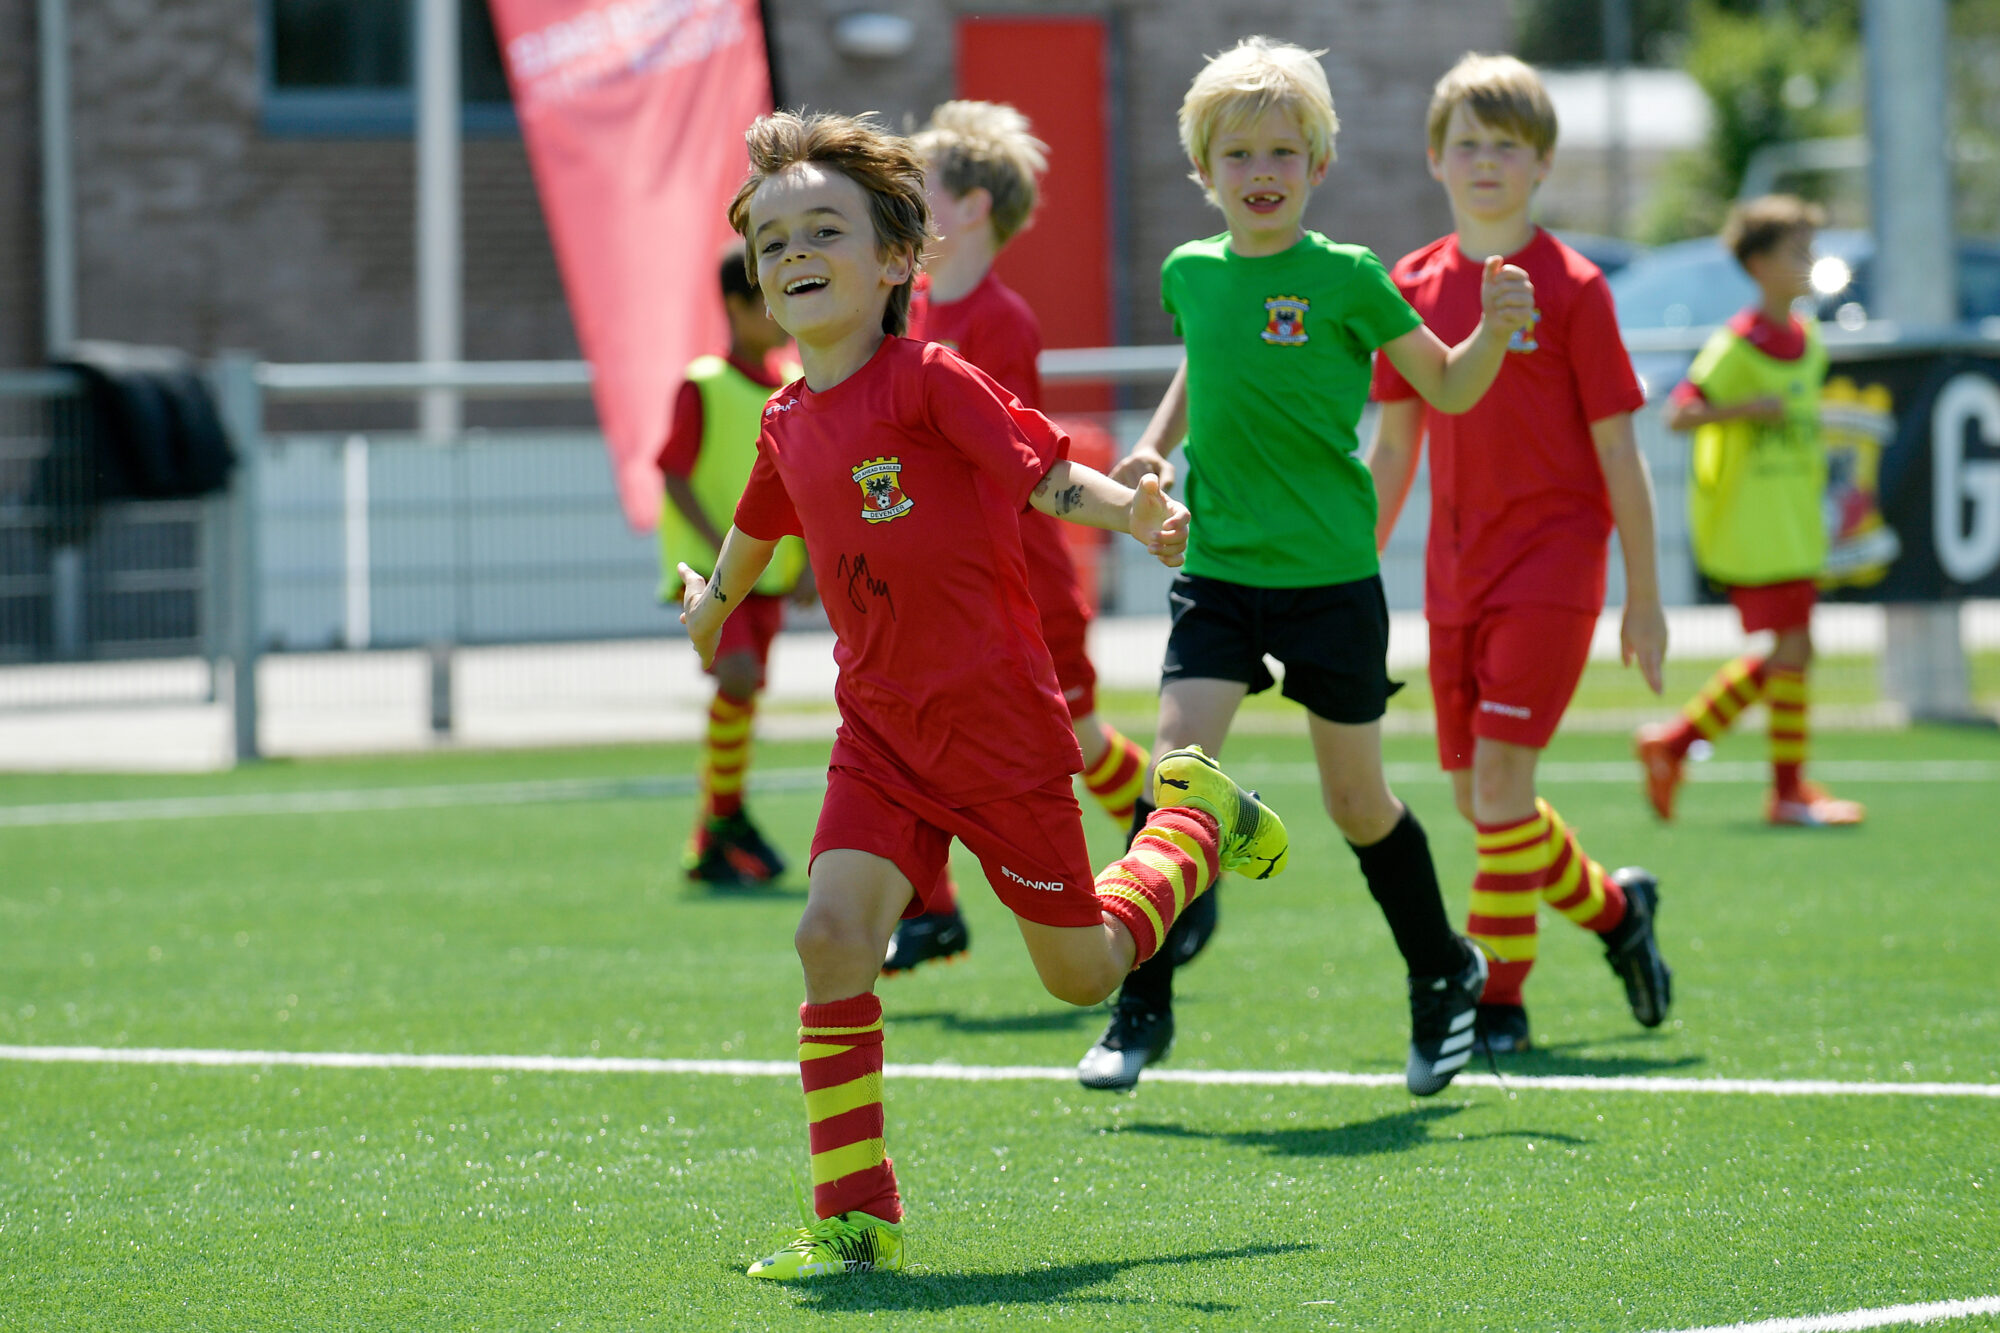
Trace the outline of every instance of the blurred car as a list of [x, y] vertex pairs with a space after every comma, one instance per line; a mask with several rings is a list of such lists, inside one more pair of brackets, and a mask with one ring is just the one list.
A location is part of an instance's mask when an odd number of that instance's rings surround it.
[[[1608, 279], [1623, 330], [1703, 328], [1723, 323], [1757, 298], [1756, 287], [1718, 239], [1704, 238], [1657, 247], [1643, 254]], [[1859, 328], [1871, 318], [1873, 234], [1862, 230], [1830, 229], [1817, 234], [1813, 275], [1814, 299], [1818, 318], [1845, 328]], [[1975, 320], [2000, 315], [2000, 241], [1962, 240], [1959, 247], [1958, 284], [1960, 319]], [[1657, 401], [1676, 383], [1693, 357], [1688, 352], [1639, 352], [1632, 358], [1652, 400]]]
[[1558, 230], [1553, 233], [1557, 238], [1589, 260], [1608, 277], [1622, 270], [1646, 252], [1646, 247], [1634, 242], [1599, 234]]

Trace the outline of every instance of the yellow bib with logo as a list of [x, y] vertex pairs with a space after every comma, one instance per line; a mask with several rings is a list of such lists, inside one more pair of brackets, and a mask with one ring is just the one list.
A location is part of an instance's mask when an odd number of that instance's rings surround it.
[[1709, 578], [1732, 586], [1751, 586], [1815, 577], [1823, 571], [1828, 550], [1823, 505], [1827, 467], [1819, 422], [1820, 394], [1829, 363], [1815, 322], [1806, 321], [1806, 349], [1796, 361], [1773, 358], [1730, 329], [1716, 330], [1687, 373], [1711, 405], [1725, 408], [1769, 395], [1785, 402], [1783, 423], [1734, 420], [1702, 426], [1695, 432], [1688, 488], [1690, 533], [1698, 568]]

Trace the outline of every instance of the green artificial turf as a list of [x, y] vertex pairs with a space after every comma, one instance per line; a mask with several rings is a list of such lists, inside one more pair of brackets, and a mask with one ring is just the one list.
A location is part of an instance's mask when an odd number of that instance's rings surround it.
[[[785, 1237], [806, 1172], [801, 1102], [792, 1077], [0, 1062], [0, 1329], [1017, 1327], [1673, 1330], [2000, 1293], [2000, 1100], [1958, 1097], [1795, 1097], [1461, 1085], [1428, 1102], [1389, 1088], [1195, 1086], [1150, 1080], [1131, 1096], [1089, 1095], [1069, 1081], [888, 1080], [889, 1139], [911, 1211], [912, 1272], [781, 1288], [748, 1282], [741, 1267]], [[0, 1044], [791, 1060], [801, 986], [791, 944], [803, 877], [759, 894], [711, 895], [683, 886], [676, 865], [693, 798], [632, 795], [690, 771], [687, 746], [275, 763], [216, 776], [0, 778], [3, 807], [115, 800], [599, 780], [555, 800], [401, 809], [0, 825]], [[1661, 935], [1678, 977], [1673, 1018], [1653, 1034], [1635, 1027], [1592, 939], [1549, 912], [1529, 999], [1538, 1048], [1503, 1073], [2000, 1084], [2000, 895], [1995, 894], [1994, 780], [1913, 781], [1919, 761], [2000, 767], [1993, 732], [1919, 729], [1820, 736], [1815, 757], [1878, 775], [1835, 784], [1870, 807], [1865, 828], [1814, 833], [1763, 827], [1761, 786], [1697, 767], [1673, 827], [1652, 820], [1619, 735], [1559, 738], [1544, 791], [1606, 864], [1644, 863], [1661, 876]], [[1222, 931], [1177, 986], [1180, 1039], [1168, 1069], [1401, 1071], [1407, 1030], [1400, 971], [1386, 930], [1312, 785], [1301, 735], [1244, 731], [1225, 756], [1287, 816], [1296, 844], [1284, 879], [1224, 885]], [[1006, 914], [959, 859], [975, 950], [966, 962], [883, 983], [890, 1061], [1069, 1067], [1102, 1029], [1103, 1012], [1064, 1007], [1041, 991]], [[1472, 849], [1422, 737], [1390, 741], [1400, 791], [1427, 824], [1452, 912], [1463, 911]], [[752, 811], [788, 853], [807, 847], [818, 793], [754, 788]], [[754, 773], [811, 776], [822, 744], [761, 744]], [[1094, 852], [1115, 854], [1112, 823], [1086, 810]], [[1725, 743], [1722, 761], [1761, 760], [1761, 737]]]

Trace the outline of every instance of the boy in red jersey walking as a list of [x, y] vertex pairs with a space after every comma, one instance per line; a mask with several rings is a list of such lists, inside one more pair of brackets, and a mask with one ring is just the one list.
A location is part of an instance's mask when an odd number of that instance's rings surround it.
[[[659, 458], [666, 501], [661, 514], [662, 600], [679, 605], [684, 590], [678, 568], [684, 562], [705, 575], [711, 572], [724, 529], [752, 468], [764, 404], [797, 368], [787, 364], [781, 377], [770, 364], [771, 356], [790, 339], [769, 315], [747, 277], [741, 244], [732, 246], [719, 263], [721, 292], [731, 336], [728, 357], [702, 356], [689, 366]], [[788, 538], [728, 626], [708, 673], [715, 679], [701, 763], [702, 805], [682, 859], [687, 878], [719, 888], [753, 886], [777, 879], [785, 861], [750, 820], [742, 802], [757, 698], [764, 687], [770, 647], [782, 626], [785, 601], [809, 606], [815, 595], [802, 544]]]
[[[1035, 207], [1047, 147], [1031, 134], [1027, 118], [1011, 106], [977, 101], [942, 103], [912, 141], [924, 159], [926, 191], [936, 234], [912, 300], [909, 337], [948, 347], [985, 372], [1024, 406], [1041, 410], [1040, 326], [1031, 308], [993, 272], [996, 255], [1027, 223]], [[1031, 509], [1020, 516], [1030, 588], [1082, 755], [1085, 786], [1120, 826], [1130, 822], [1150, 764], [1145, 750], [1095, 715], [1095, 672], [1085, 646], [1092, 612], [1058, 520]], [[883, 969], [892, 974], [967, 950], [970, 938], [948, 875], [932, 911], [900, 923]]]
[[803, 536], [837, 640], [839, 726], [809, 871], [808, 901], [795, 940], [806, 978], [799, 1033], [817, 1220], [748, 1271], [752, 1277], [788, 1279], [904, 1266], [902, 1211], [894, 1167], [884, 1152], [882, 1008], [873, 992], [892, 930], [937, 885], [952, 837], [966, 842], [1011, 910], [1044, 986], [1066, 1003], [1095, 1004], [1157, 947], [1176, 917], [1227, 866], [1265, 877], [1281, 871], [1288, 850], [1282, 823], [1195, 748], [1161, 757], [1155, 783], [1162, 806], [1124, 858], [1093, 877], [1070, 776], [1081, 762], [1029, 591], [1017, 515], [1028, 506], [1092, 526], [1129, 532], [1167, 565], [1183, 558], [1189, 515], [1153, 482], [1131, 490], [1064, 458], [1068, 439], [948, 349], [904, 339], [910, 288], [929, 229], [920, 162], [906, 142], [852, 117], [778, 114], [757, 120], [747, 134], [752, 171], [729, 208], [732, 225], [748, 239], [760, 290], [799, 348], [805, 374], [766, 406], [759, 455], [710, 581], [687, 568], [684, 624], [705, 661], [712, 657], [725, 619], [754, 584], [783, 535]]
[[1808, 669], [1813, 653], [1810, 622], [1828, 546], [1821, 510], [1826, 488], [1826, 455], [1819, 429], [1819, 396], [1829, 363], [1814, 320], [1793, 314], [1792, 302], [1811, 293], [1812, 239], [1823, 218], [1818, 208], [1790, 195], [1757, 198], [1732, 210], [1721, 238], [1760, 289], [1760, 300], [1713, 334], [1669, 399], [1667, 425], [1695, 433], [1690, 499], [1690, 528], [1698, 569], [1725, 590], [1749, 635], [1770, 629], [1776, 638], [1768, 655], [1747, 655], [1725, 665], [1672, 723], [1643, 727], [1636, 738], [1648, 799], [1662, 820], [1671, 819], [1685, 759], [1696, 741], [1713, 741], [1754, 701], [1766, 702], [1773, 782], [1765, 813], [1772, 824], [1803, 827], [1852, 826], [1865, 819], [1862, 805], [1832, 796], [1803, 777], [1808, 745]]
[[1606, 586], [1607, 538], [1615, 527], [1624, 556], [1627, 589], [1621, 654], [1658, 694], [1667, 631], [1658, 593], [1651, 483], [1630, 422], [1644, 397], [1623, 347], [1607, 286], [1597, 268], [1530, 221], [1531, 198], [1548, 169], [1557, 131], [1554, 110], [1535, 70], [1512, 57], [1469, 55], [1439, 80], [1428, 115], [1430, 167], [1449, 195], [1456, 232], [1399, 260], [1391, 275], [1407, 299], [1444, 338], [1461, 336], [1479, 316], [1480, 256], [1498, 253], [1528, 272], [1535, 286], [1535, 320], [1511, 338], [1505, 363], [1484, 399], [1460, 415], [1427, 410], [1394, 362], [1378, 358], [1373, 390], [1381, 408], [1370, 464], [1379, 497], [1378, 547], [1386, 543], [1408, 492], [1426, 430], [1431, 442], [1432, 511], [1426, 557], [1426, 608], [1439, 752], [1460, 812], [1476, 828], [1478, 856], [1467, 931], [1493, 958], [1476, 1026], [1485, 1049], [1500, 1054], [1528, 1049], [1531, 1036], [1521, 990], [1537, 955], [1537, 906], [1543, 901], [1601, 938], [1636, 1019], [1649, 1028], [1665, 1020], [1672, 980], [1653, 934], [1658, 885], [1643, 869], [1606, 873], [1536, 790], [1535, 770], [1583, 671]]

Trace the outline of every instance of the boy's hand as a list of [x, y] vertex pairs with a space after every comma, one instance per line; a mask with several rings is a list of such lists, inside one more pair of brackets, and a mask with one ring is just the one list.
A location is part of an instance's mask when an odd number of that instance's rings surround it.
[[710, 597], [708, 580], [684, 562], [678, 565], [678, 571], [683, 583], [683, 610], [679, 618], [685, 627], [705, 669], [712, 667], [726, 613], [719, 597]]
[[1638, 602], [1628, 598], [1621, 622], [1621, 660], [1628, 667], [1636, 662], [1647, 685], [1656, 696], [1663, 693], [1662, 666], [1668, 639], [1667, 624], [1661, 604], [1656, 598]]
[[1168, 568], [1183, 565], [1189, 530], [1189, 512], [1185, 506], [1165, 495], [1157, 475], [1145, 475], [1138, 481], [1130, 506], [1128, 531]]
[[1782, 424], [1786, 419], [1786, 406], [1783, 398], [1776, 395], [1766, 395], [1746, 402], [1738, 408], [1738, 413], [1742, 418], [1757, 422], [1771, 424]]
[[1149, 449], [1136, 448], [1133, 452], [1115, 463], [1108, 475], [1121, 484], [1136, 488], [1145, 476], [1157, 476], [1161, 491], [1171, 492], [1176, 479], [1173, 467], [1162, 455]]
[[1482, 276], [1481, 295], [1483, 317], [1488, 325], [1503, 334], [1530, 327], [1534, 320], [1534, 297], [1532, 284], [1526, 272], [1519, 267], [1506, 264], [1500, 256], [1489, 256], [1485, 262]]

